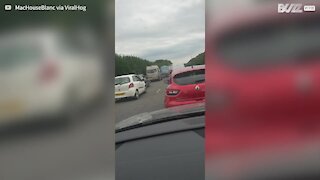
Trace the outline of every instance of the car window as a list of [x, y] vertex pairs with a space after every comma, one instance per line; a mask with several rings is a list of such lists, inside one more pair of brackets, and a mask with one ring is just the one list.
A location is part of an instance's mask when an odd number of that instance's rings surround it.
[[38, 61], [42, 54], [40, 48], [36, 46], [32, 45], [13, 43], [14, 44], [10, 44], [3, 46], [1, 46], [0, 51], [0, 67], [2, 68], [13, 67], [23, 65], [26, 63], [34, 62], [38, 62]]
[[130, 82], [130, 78], [128, 77], [122, 77], [118, 78], [115, 78], [115, 85], [118, 85], [125, 84]]
[[74, 55], [77, 54], [91, 54], [96, 53], [95, 46], [93, 40], [94, 39], [81, 37], [77, 35], [68, 35], [64, 34], [61, 38], [58, 39], [59, 52], [63, 53], [64, 54]]
[[176, 84], [181, 85], [187, 85], [192, 84], [203, 83], [205, 80], [205, 69], [201, 69], [199, 70], [189, 71], [177, 74], [173, 77], [173, 80]]
[[319, 57], [320, 53], [320, 18], [316, 18], [306, 19], [277, 23], [272, 22], [243, 28], [226, 34], [217, 41], [217, 52], [221, 58], [222, 62], [229, 65], [242, 68], [284, 64], [295, 63], [305, 63], [310, 60], [315, 56]]
[[161, 72], [166, 73], [170, 72], [169, 71], [169, 67], [167, 66], [162, 66], [161, 68]]
[[139, 77], [137, 76], [133, 76], [133, 80], [134, 82], [141, 81]]
[[154, 73], [158, 71], [155, 69], [151, 69], [146, 71], [148, 72], [146, 73]]

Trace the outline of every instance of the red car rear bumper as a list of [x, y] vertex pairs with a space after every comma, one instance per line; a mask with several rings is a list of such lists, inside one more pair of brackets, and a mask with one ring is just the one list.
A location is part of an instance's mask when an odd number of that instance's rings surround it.
[[166, 108], [177, 106], [191, 104], [203, 102], [205, 102], [205, 99], [204, 98], [193, 100], [182, 100], [176, 101], [178, 100], [172, 100], [172, 98], [167, 98], [166, 96], [164, 103]]

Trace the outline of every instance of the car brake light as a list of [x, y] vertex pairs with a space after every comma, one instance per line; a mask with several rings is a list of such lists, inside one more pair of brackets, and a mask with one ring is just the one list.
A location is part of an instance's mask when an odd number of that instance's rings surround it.
[[177, 95], [180, 91], [181, 90], [168, 89], [166, 92], [167, 95]]
[[40, 76], [41, 82], [49, 82], [56, 78], [58, 74], [58, 68], [57, 64], [52, 62], [53, 61], [48, 61], [44, 63], [41, 68], [40, 72]]
[[129, 86], [129, 88], [133, 88], [134, 86], [134, 84], [132, 82]]

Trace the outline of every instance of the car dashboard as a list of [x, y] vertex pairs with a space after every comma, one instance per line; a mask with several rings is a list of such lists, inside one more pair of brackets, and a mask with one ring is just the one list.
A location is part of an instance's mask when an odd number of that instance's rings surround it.
[[204, 159], [205, 155], [204, 140], [204, 128], [205, 120], [204, 115], [202, 116], [192, 117], [150, 125], [116, 133], [116, 179], [121, 180], [137, 179], [142, 180], [172, 179], [177, 180], [200, 180], [205, 178], [204, 174]]

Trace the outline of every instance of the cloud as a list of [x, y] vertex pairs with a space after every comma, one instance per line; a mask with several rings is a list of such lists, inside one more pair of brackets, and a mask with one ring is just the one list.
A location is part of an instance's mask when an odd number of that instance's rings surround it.
[[187, 62], [192, 57], [204, 51], [205, 23], [205, 0], [120, 0], [116, 0], [116, 8], [115, 6], [116, 20], [115, 27], [116, 53], [123, 54], [134, 55], [151, 60], [162, 59], [168, 59], [172, 60], [174, 64], [179, 64]]

